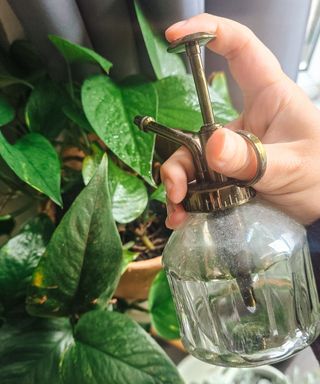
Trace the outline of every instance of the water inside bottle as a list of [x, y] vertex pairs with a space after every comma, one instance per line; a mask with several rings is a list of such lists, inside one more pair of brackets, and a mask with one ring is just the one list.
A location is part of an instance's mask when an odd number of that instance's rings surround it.
[[190, 353], [204, 361], [218, 365], [231, 366], [255, 366], [281, 360], [306, 347], [317, 336], [319, 324], [319, 302], [308, 253], [308, 247], [304, 247], [301, 252], [297, 252], [289, 257], [285, 255], [276, 257], [277, 261], [265, 270], [252, 272], [246, 281], [241, 281], [241, 277], [224, 279], [211, 279], [207, 281], [180, 280], [173, 271], [167, 271], [180, 323], [183, 342]]

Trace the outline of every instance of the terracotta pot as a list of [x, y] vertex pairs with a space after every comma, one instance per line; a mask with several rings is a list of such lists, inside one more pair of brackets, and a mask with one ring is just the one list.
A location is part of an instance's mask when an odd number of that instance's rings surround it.
[[121, 278], [117, 289], [115, 293], [116, 297], [134, 301], [137, 300], [146, 300], [148, 297], [149, 290], [153, 280], [157, 274], [162, 268], [161, 259], [163, 258], [160, 256], [148, 260], [144, 260], [130, 263]]

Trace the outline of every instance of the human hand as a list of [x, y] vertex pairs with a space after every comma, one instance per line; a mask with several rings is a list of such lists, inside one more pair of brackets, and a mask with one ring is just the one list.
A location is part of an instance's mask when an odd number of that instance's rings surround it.
[[[254, 185], [260, 196], [304, 224], [309, 224], [320, 217], [320, 112], [311, 102], [298, 86], [285, 75], [275, 57], [247, 27], [231, 20], [207, 14], [202, 14], [172, 25], [166, 32], [166, 38], [170, 42], [195, 32], [210, 32], [217, 36], [207, 47], [227, 59], [231, 72], [243, 93], [244, 109], [238, 119], [213, 133], [207, 144], [206, 153], [208, 164], [212, 169], [227, 176], [241, 180], [250, 180], [255, 175], [257, 164], [254, 151], [244, 138], [232, 131], [242, 129], [254, 133], [263, 143], [267, 153], [267, 169], [262, 179]], [[186, 214], [181, 204], [187, 192], [187, 182], [194, 179], [194, 168], [191, 155], [186, 148], [181, 147], [161, 166], [161, 178], [166, 187], [168, 202], [168, 214], [166, 225], [171, 228], [176, 228], [184, 221]]]

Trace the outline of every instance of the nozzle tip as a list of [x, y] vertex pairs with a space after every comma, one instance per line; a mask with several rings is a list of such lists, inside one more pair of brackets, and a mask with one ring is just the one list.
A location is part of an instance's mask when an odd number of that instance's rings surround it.
[[154, 122], [154, 119], [148, 116], [135, 116], [134, 120], [134, 124], [136, 124], [142, 131], [146, 131], [147, 129], [147, 124], [151, 122]]

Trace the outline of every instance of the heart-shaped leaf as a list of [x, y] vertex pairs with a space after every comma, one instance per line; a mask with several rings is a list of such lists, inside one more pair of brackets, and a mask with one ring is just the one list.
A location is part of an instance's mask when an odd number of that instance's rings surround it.
[[154, 185], [151, 172], [151, 168], [154, 146], [154, 135], [140, 131], [134, 124], [133, 120], [136, 115], [149, 115], [156, 118], [157, 114], [157, 96], [153, 85], [149, 83], [134, 85], [124, 85], [120, 87], [109, 78], [105, 76], [95, 76], [85, 81], [82, 90], [82, 102], [85, 113], [90, 123], [98, 135], [105, 143], [122, 161], [133, 169], [147, 181], [152, 185]]
[[60, 384], [59, 369], [59, 363], [63, 352], [72, 341], [71, 327], [66, 319], [37, 319], [28, 318], [20, 320], [15, 325], [7, 324], [0, 329], [0, 382], [4, 384], [37, 384], [41, 383], [52, 384]]
[[[136, 176], [129, 173], [116, 166], [110, 158], [108, 162], [109, 184], [110, 193], [112, 204], [112, 211], [114, 219], [120, 223], [127, 223], [133, 221], [142, 214], [146, 207], [148, 202], [148, 196], [146, 188], [142, 180]], [[82, 168], [84, 183], [87, 184], [96, 170], [101, 161], [104, 152], [96, 144], [91, 145], [92, 150], [92, 154], [85, 157]]]
[[155, 86], [158, 94], [159, 103], [158, 110], [158, 121], [162, 124], [172, 127], [180, 128], [186, 130], [197, 132], [200, 128], [202, 124], [202, 120], [200, 110], [199, 103], [196, 92], [193, 79], [189, 74], [184, 76], [171, 76], [155, 82]]
[[[85, 186], [86, 185], [90, 182], [91, 178], [93, 177], [101, 162], [104, 155], [104, 151], [100, 148], [100, 146], [92, 142], [91, 147], [91, 154], [86, 156], [83, 161], [82, 168], [82, 175]], [[108, 164], [111, 163], [109, 159]], [[110, 174], [108, 178], [109, 180], [110, 178]]]
[[[158, 119], [161, 124], [183, 129], [188, 131], [197, 132], [203, 124], [199, 103], [193, 79], [189, 74], [184, 76], [171, 76], [156, 82], [155, 85], [158, 95], [159, 102], [158, 113]], [[217, 123], [224, 124], [233, 120], [238, 117], [238, 114], [226, 98], [225, 89], [221, 88], [211, 89], [212, 105], [215, 117]]]
[[12, 237], [0, 250], [0, 300], [6, 308], [13, 307], [17, 302], [25, 299], [28, 284], [30, 283], [32, 274], [40, 259], [45, 250], [45, 247], [49, 240], [54, 228], [53, 224], [46, 215], [40, 215], [27, 222], [16, 236]]
[[134, 321], [122, 314], [104, 311], [91, 311], [82, 316], [76, 326], [74, 331], [75, 343], [71, 345], [64, 354], [61, 367], [62, 384], [69, 384], [73, 383], [90, 384], [94, 383], [115, 384], [141, 383], [146, 384], [179, 384], [183, 383], [176, 369], [172, 363], [152, 338], [138, 325]]
[[93, 306], [98, 298], [103, 292], [105, 297], [111, 297], [120, 276], [122, 264], [122, 247], [118, 232], [112, 216], [107, 176], [107, 157], [105, 156], [91, 181], [78, 196], [56, 229], [39, 264], [34, 273], [27, 304], [28, 311], [32, 314], [40, 316], [58, 316], [85, 311]]
[[31, 133], [24, 136], [13, 145], [9, 144], [1, 132], [0, 135], [0, 154], [8, 165], [16, 174], [22, 180], [37, 190], [45, 194], [61, 207], [62, 203], [60, 192], [60, 162], [57, 153], [48, 140], [41, 135], [36, 133]]
[[109, 161], [109, 184], [112, 201], [112, 212], [115, 220], [120, 223], [128, 223], [134, 220], [140, 216], [146, 208], [148, 201], [148, 196], [146, 188], [142, 180], [135, 176], [124, 171], [118, 167], [111, 161]]
[[143, 13], [139, 2], [136, 0], [134, 1], [137, 18], [142, 32], [143, 37], [148, 53], [151, 63], [157, 79], [161, 79], [165, 77], [173, 75], [186, 74], [186, 69], [181, 57], [179, 55], [167, 52], [167, 47], [168, 45], [165, 40], [153, 31], [149, 23]]
[[57, 84], [50, 80], [39, 82], [31, 93], [26, 105], [25, 113], [27, 125], [29, 126], [30, 131], [41, 133], [49, 138], [54, 138], [66, 127], [67, 119], [63, 111], [63, 107], [67, 104], [68, 100], [67, 96]]
[[160, 336], [161, 336], [167, 339], [176, 339], [180, 337], [179, 325], [173, 301], [170, 289], [166, 275], [162, 269], [158, 274], [154, 280], [151, 287], [149, 294], [148, 301], [149, 309], [151, 317], [152, 324]]
[[6, 99], [1, 95], [0, 96], [0, 127], [9, 123], [13, 120], [15, 116], [15, 112], [14, 109]]
[[101, 66], [101, 67], [107, 74], [112, 66], [112, 63], [97, 53], [90, 49], [74, 43], [55, 35], [49, 35], [49, 39], [56, 47], [64, 57], [69, 63], [78, 62], [88, 62], [95, 63]]

